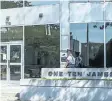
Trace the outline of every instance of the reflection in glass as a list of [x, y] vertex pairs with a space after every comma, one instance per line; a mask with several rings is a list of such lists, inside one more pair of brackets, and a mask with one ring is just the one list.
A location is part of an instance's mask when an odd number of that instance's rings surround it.
[[26, 26], [25, 29], [25, 77], [40, 77], [40, 72], [41, 68], [59, 68], [60, 66], [60, 27], [57, 23], [57, 25], [55, 24], [51, 24], [53, 25], [46, 25], [30, 26]]
[[104, 67], [104, 27], [103, 23], [91, 23], [87, 26], [89, 26], [88, 32], [89, 36], [89, 65], [92, 67]]
[[10, 79], [13, 80], [20, 80], [21, 78], [21, 66], [15, 65], [11, 65], [10, 68]]
[[7, 46], [1, 46], [0, 49], [0, 59], [1, 57], [0, 62], [2, 63], [6, 63], [7, 61]]
[[[71, 24], [70, 27], [70, 47], [72, 51], [75, 58], [77, 58], [77, 55], [80, 56], [81, 60], [82, 60], [81, 67], [90, 67], [88, 68], [95, 67], [104, 67], [104, 27], [103, 23], [90, 23], [86, 24]], [[80, 67], [79, 65], [78, 67]]]
[[61, 50], [65, 50], [69, 49], [69, 36], [61, 36]]
[[10, 48], [10, 62], [16, 63], [20, 63], [21, 61], [21, 46], [19, 45], [11, 45]]
[[7, 66], [5, 65], [1, 65], [0, 68], [0, 72], [1, 80], [6, 80], [7, 78]]
[[2, 0], [1, 3], [1, 9], [16, 8], [23, 7], [23, 0], [15, 0], [17, 1], [13, 0]]
[[106, 22], [106, 27], [107, 25], [106, 30], [106, 66], [108, 67], [112, 67], [112, 22]]
[[23, 28], [21, 27], [2, 27], [1, 30], [1, 34], [0, 32], [1, 36], [1, 42], [15, 41], [19, 41], [23, 39]]
[[78, 53], [79, 51], [81, 58], [82, 56], [82, 61], [85, 66], [87, 66], [87, 25], [85, 24], [71, 24], [70, 27], [70, 37], [71, 35], [70, 40], [70, 47], [73, 52], [74, 57], [77, 57], [75, 56], [77, 51]]

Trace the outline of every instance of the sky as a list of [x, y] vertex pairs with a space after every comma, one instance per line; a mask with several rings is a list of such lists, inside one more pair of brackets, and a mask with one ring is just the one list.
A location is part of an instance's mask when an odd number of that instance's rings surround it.
[[[89, 30], [88, 28], [89, 36], [89, 40], [90, 42], [103, 43], [104, 41], [104, 30], [101, 30], [99, 27], [103, 25], [103, 23], [98, 24], [94, 23], [90, 23], [92, 24], [89, 24]], [[70, 24], [70, 31], [72, 32], [73, 36], [73, 38], [78, 40], [82, 43], [83, 43], [87, 41], [87, 37], [86, 39], [87, 35], [86, 32], [87, 34], [87, 24]], [[112, 27], [107, 27], [106, 30], [106, 42], [108, 42], [112, 37]], [[92, 27], [95, 25], [97, 25], [97, 28]]]

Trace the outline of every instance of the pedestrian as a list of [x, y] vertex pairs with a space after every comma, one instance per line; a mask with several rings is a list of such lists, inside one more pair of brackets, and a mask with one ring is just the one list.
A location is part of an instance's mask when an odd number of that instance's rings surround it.
[[67, 57], [66, 61], [65, 68], [74, 68], [75, 66], [75, 57], [73, 55], [71, 50], [67, 49]]
[[75, 65], [76, 69], [78, 67], [80, 67], [78, 68], [83, 67], [82, 61], [82, 57], [80, 56], [80, 52], [75, 52]]

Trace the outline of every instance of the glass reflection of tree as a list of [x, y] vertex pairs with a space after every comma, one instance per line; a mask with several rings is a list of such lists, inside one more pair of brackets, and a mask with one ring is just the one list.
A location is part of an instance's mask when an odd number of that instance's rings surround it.
[[[6, 0], [2, 1], [1, 2], [1, 9], [14, 8], [23, 7], [23, 0], [16, 0], [10, 1], [12, 0], [7, 1], [9, 0], [5, 1]], [[25, 6], [33, 6], [30, 4], [32, 3], [28, 1], [24, 1]]]
[[25, 41], [26, 45], [29, 45], [33, 47], [33, 51], [34, 49], [37, 54], [39, 53], [41, 55], [39, 59], [38, 57], [40, 56], [37, 57], [38, 59], [37, 63], [38, 62], [41, 60], [42, 60], [41, 63], [45, 67], [47, 68], [48, 67], [50, 68], [57, 65], [58, 63], [59, 65], [60, 49], [60, 34], [59, 25], [53, 24], [51, 25], [46, 25], [30, 26], [26, 27], [25, 30], [26, 35], [25, 36]]
[[23, 32], [22, 27], [6, 27], [8, 28], [2, 27], [1, 30], [1, 40], [2, 42], [15, 41], [19, 40], [19, 41], [23, 39]]
[[21, 50], [20, 46], [11, 46], [11, 51], [9, 52], [11, 52], [10, 56], [11, 54], [10, 59], [11, 57], [11, 62], [20, 62], [21, 54]]
[[[104, 45], [102, 45], [100, 46], [98, 51], [94, 59], [95, 60], [90, 60], [90, 63], [92, 66], [101, 67], [104, 65], [104, 58], [106, 58], [107, 67], [112, 66], [112, 37], [106, 44], [106, 57], [104, 57]], [[97, 24], [93, 26], [94, 28], [99, 28], [101, 30], [105, 29], [103, 28], [106, 27], [104, 28], [111, 27], [112, 27], [112, 22], [106, 22], [105, 25], [100, 26], [98, 27], [98, 25]], [[107, 33], [106, 32], [106, 34], [107, 34]]]

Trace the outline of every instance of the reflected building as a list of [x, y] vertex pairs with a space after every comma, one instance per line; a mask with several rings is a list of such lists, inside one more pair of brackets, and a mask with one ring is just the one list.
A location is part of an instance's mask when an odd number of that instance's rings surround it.
[[[95, 65], [90, 63], [91, 60], [94, 60], [96, 57], [99, 51], [99, 50], [102, 45], [104, 45], [103, 43], [92, 43], [92, 42], [89, 42], [88, 44], [89, 44], [89, 56], [87, 51], [87, 43], [83, 43], [81, 44], [81, 55], [83, 59], [83, 62], [86, 67], [88, 65], [88, 62], [89, 62], [89, 65], [91, 67], [91, 66], [94, 66]], [[87, 58], [87, 56], [89, 57]], [[89, 59], [89, 60], [88, 60]]]
[[75, 52], [79, 52], [79, 47], [80, 49], [79, 45], [79, 41], [78, 40], [73, 38], [73, 35], [71, 31], [70, 34], [70, 48], [73, 52], [74, 57], [75, 56]]

